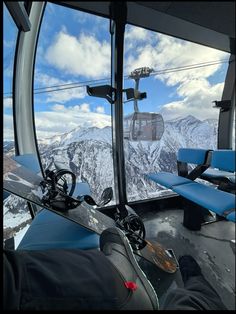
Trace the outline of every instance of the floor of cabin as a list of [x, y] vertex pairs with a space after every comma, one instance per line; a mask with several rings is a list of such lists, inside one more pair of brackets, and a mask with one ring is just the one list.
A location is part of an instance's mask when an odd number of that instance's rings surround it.
[[[155, 240], [165, 247], [173, 249], [177, 259], [182, 255], [188, 254], [193, 256], [199, 264], [205, 277], [215, 289], [221, 297], [226, 307], [230, 310], [235, 310], [235, 223], [228, 221], [220, 221], [202, 226], [200, 231], [191, 231], [184, 227], [182, 223], [183, 219], [183, 210], [170, 209], [156, 212], [148, 212], [141, 216], [145, 225], [146, 231], [146, 238]], [[142, 268], [153, 285], [159, 298], [159, 303], [162, 303], [168, 290], [178, 287], [184, 287], [179, 269], [173, 274], [166, 273], [142, 258], [139, 262]]]

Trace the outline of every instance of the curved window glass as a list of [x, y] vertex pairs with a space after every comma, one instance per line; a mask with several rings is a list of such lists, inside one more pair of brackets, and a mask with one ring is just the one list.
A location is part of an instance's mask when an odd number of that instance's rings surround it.
[[4, 112], [4, 118], [3, 122], [4, 126], [3, 136], [4, 140], [4, 153], [7, 153], [9, 155], [14, 155], [14, 138], [13, 123], [12, 100], [12, 90], [13, 72], [13, 68], [15, 49], [16, 41], [18, 30], [4, 3], [3, 16], [3, 66], [4, 70], [3, 75], [4, 84], [3, 82], [4, 92], [3, 104]]
[[[4, 67], [3, 76], [3, 85], [4, 89], [3, 108], [4, 113], [3, 122], [3, 153], [10, 157], [15, 155], [14, 133], [13, 124], [12, 95], [13, 68], [17, 34], [18, 34], [18, 30], [4, 3], [3, 12], [3, 69]], [[3, 211], [3, 236], [4, 240], [15, 236], [15, 246], [16, 248], [21, 238], [29, 226], [31, 218], [26, 201], [16, 196], [4, 192]]]
[[114, 190], [113, 158], [112, 153], [111, 106], [105, 99], [88, 96], [85, 85], [93, 86], [110, 84], [111, 50], [109, 27], [109, 20], [104, 18], [82, 12], [48, 2], [46, 7], [41, 27], [37, 49], [34, 79], [34, 106], [36, 130], [39, 149], [44, 169], [54, 167], [54, 162], [63, 163], [65, 168], [70, 168], [75, 174], [78, 182], [88, 182], [92, 195], [95, 199], [99, 199], [104, 189], [111, 186]]
[[[147, 173], [164, 171], [176, 173], [177, 169], [176, 155], [180, 147], [217, 149], [218, 111], [213, 108], [212, 101], [221, 99], [229, 57], [227, 53], [134, 26], [127, 25], [125, 33], [124, 88], [129, 91], [123, 105], [124, 119], [124, 144], [126, 168], [127, 196], [129, 201], [134, 201], [163, 196], [173, 192], [145, 179]], [[136, 97], [135, 102], [132, 98], [131, 88], [135, 89]]]

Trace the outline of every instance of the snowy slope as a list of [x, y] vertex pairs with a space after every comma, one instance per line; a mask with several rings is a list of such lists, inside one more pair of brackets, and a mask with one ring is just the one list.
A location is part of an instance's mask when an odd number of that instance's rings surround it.
[[[141, 199], [149, 197], [157, 196], [159, 192], [164, 190], [152, 184], [144, 179], [144, 174], [148, 172], [165, 171], [176, 172], [176, 153], [180, 147], [190, 147], [207, 148], [212, 149], [216, 148], [217, 130], [217, 120], [207, 120], [201, 121], [190, 115], [189, 116], [168, 121], [165, 121], [165, 130], [161, 141], [147, 142], [143, 141], [135, 142], [124, 140], [125, 164], [127, 176], [126, 181], [129, 199]], [[53, 137], [49, 146], [42, 142], [40, 148], [44, 165], [48, 167], [52, 167], [54, 161], [58, 161], [62, 162], [76, 174], [78, 180], [85, 181], [90, 184], [94, 197], [98, 198], [104, 188], [108, 186], [113, 186], [114, 181], [113, 174], [112, 141], [110, 126], [102, 129], [94, 127], [89, 129], [81, 128], [77, 128], [65, 134], [56, 137], [57, 141]]]

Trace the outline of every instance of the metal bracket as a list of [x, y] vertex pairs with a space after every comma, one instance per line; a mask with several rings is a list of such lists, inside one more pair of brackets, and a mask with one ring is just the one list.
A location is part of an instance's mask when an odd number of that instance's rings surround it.
[[137, 100], [141, 100], [145, 98], [147, 98], [147, 93], [145, 92], [140, 92], [133, 88], [127, 88], [129, 89], [125, 89], [122, 91], [126, 93], [126, 96], [127, 100], [123, 102], [125, 103], [129, 101], [137, 99]]
[[113, 104], [115, 102], [116, 96], [116, 89], [110, 86], [111, 85], [106, 85], [91, 87], [87, 85], [86, 87], [88, 95], [91, 96], [97, 97], [104, 98], [110, 102], [110, 104]]
[[5, 5], [6, 5], [15, 23], [19, 29], [25, 32], [26, 32], [30, 31], [31, 27], [31, 22], [30, 22], [28, 14], [24, 6], [24, 3], [19, 1], [12, 2], [8, 1], [5, 1]]
[[220, 108], [221, 113], [222, 112], [229, 111], [231, 107], [231, 100], [223, 100], [221, 101], [213, 101], [214, 104], [215, 102], [215, 106], [212, 107], [214, 108]]

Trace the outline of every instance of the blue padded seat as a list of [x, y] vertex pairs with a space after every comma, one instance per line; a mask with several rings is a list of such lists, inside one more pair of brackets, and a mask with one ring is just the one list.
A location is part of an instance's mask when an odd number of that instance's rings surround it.
[[[187, 184], [175, 186], [173, 187], [173, 191], [179, 194], [189, 200], [203, 207], [216, 213], [221, 216], [225, 217], [224, 212], [230, 210], [235, 209], [235, 195], [230, 193], [225, 192], [196, 182], [192, 182]], [[226, 217], [228, 220], [228, 216], [231, 218], [231, 214]]]
[[[167, 172], [160, 172], [158, 173], [152, 173], [146, 174], [146, 178], [150, 179], [159, 184], [171, 189], [174, 186], [189, 183], [193, 181], [179, 175]], [[180, 148], [177, 155], [177, 161], [180, 162], [195, 164], [199, 165], [204, 164], [206, 160], [207, 154], [210, 151], [206, 149], [184, 148]]]
[[233, 184], [235, 184], [235, 174], [231, 172], [227, 171], [220, 170], [211, 168], [210, 168], [205, 171], [205, 172], [201, 174], [201, 178], [211, 179], [215, 179], [215, 180], [231, 182]]
[[226, 216], [226, 219], [230, 221], [236, 222], [235, 212], [236, 211], [232, 212]]
[[[36, 215], [31, 224], [29, 228], [21, 241], [17, 249], [32, 250], [63, 248], [95, 249], [99, 247], [99, 236], [94, 232], [87, 229], [76, 223], [50, 211], [45, 209], [44, 209]], [[87, 183], [80, 182], [76, 184], [75, 190], [73, 196], [80, 196], [86, 194], [90, 195], [91, 194], [89, 186]]]
[[221, 149], [223, 150], [216, 150], [212, 152], [212, 156], [211, 165], [212, 168], [218, 168], [218, 169], [227, 171], [231, 172], [235, 172], [236, 162], [235, 164], [236, 154], [234, 150], [225, 150]]
[[172, 188], [174, 186], [188, 183], [193, 181], [178, 175], [166, 172], [160, 172], [158, 173], [151, 173], [145, 176], [147, 177], [147, 178], [152, 180], [155, 182], [168, 188]]
[[193, 164], [204, 164], [206, 159], [207, 154], [209, 150], [204, 149], [192, 148], [181, 148], [178, 150], [177, 159], [178, 161]]
[[[201, 184], [187, 178], [174, 174], [166, 172], [162, 172], [158, 173], [151, 173], [146, 175], [147, 178], [155, 182], [173, 190], [173, 191], [187, 199], [219, 215], [224, 217], [228, 220], [235, 222], [235, 194], [230, 193]], [[209, 176], [216, 178], [223, 175], [227, 180], [233, 184], [235, 184], [235, 176], [233, 173], [235, 170], [235, 151], [225, 150], [212, 151], [212, 157], [211, 164], [212, 168], [217, 168], [221, 170], [211, 169], [207, 170], [203, 169], [204, 172], [200, 174], [201, 178], [208, 178], [210, 182]], [[196, 164], [202, 167], [207, 167], [206, 161], [209, 150], [203, 149], [198, 149], [180, 148], [178, 152], [177, 159], [178, 162]]]
[[[99, 237], [96, 233], [89, 230], [72, 221], [47, 210], [43, 209], [41, 212], [37, 213], [26, 233], [17, 248], [17, 249], [34, 250], [58, 248], [70, 248], [91, 249], [99, 247]], [[29, 169], [35, 173], [39, 173], [41, 170], [38, 160], [35, 154], [26, 154], [12, 157], [15, 161]], [[73, 195], [75, 197], [87, 194], [89, 196], [91, 192], [88, 184], [83, 182], [77, 182]]]
[[33, 220], [30, 226], [17, 248], [17, 250], [38, 250], [62, 248], [94, 249], [99, 247], [99, 235], [82, 227], [78, 224], [50, 211], [44, 209], [40, 212], [39, 212]]
[[219, 185], [221, 190], [230, 191], [234, 191], [235, 189], [235, 158], [236, 156], [235, 151], [231, 150], [224, 150], [220, 149], [222, 150], [217, 150], [212, 152], [211, 167], [201, 174], [201, 178], [205, 180], [209, 181], [215, 184]]

